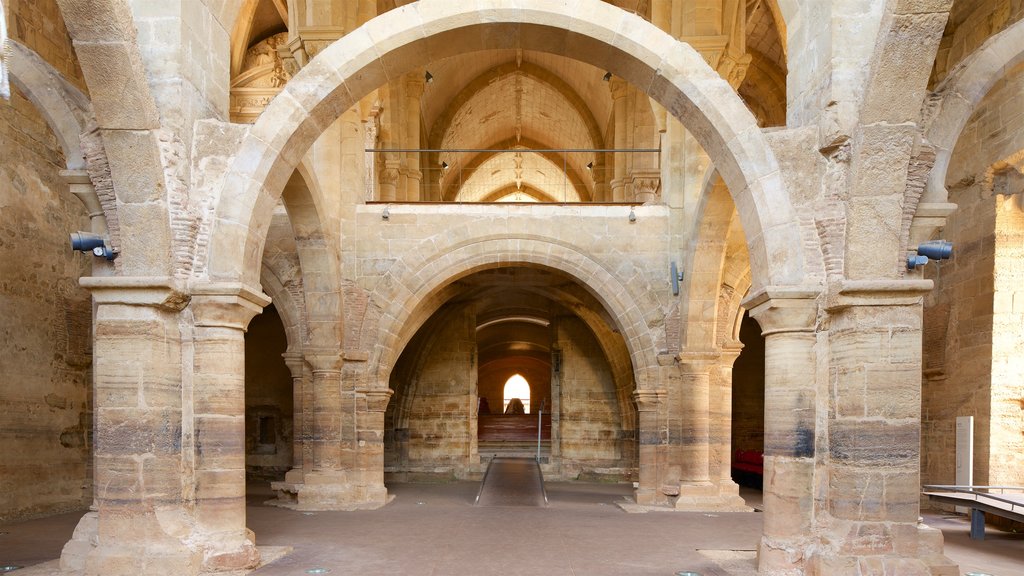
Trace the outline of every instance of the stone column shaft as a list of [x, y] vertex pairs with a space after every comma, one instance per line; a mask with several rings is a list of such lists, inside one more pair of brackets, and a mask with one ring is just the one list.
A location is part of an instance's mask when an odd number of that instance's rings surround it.
[[[344, 420], [351, 420], [352, 411], [350, 406], [346, 412], [346, 404], [351, 404], [351, 397], [346, 403], [342, 389], [341, 367], [342, 361], [339, 353], [306, 355], [312, 366], [312, 434], [311, 438], [313, 462], [312, 469], [317, 472], [342, 470], [345, 464], [343, 452], [351, 452], [351, 437], [346, 442]], [[354, 423], [349, 429], [354, 431]]]
[[190, 305], [194, 320], [192, 406], [194, 428], [195, 514], [204, 553], [204, 570], [236, 570], [254, 567], [259, 562], [259, 554], [248, 535], [245, 506], [245, 357], [244, 334], [249, 322], [270, 300], [260, 292], [238, 285], [205, 285], [195, 287]]
[[710, 450], [709, 475], [712, 481], [720, 484], [720, 490], [738, 494], [738, 487], [731, 477], [732, 402], [733, 394], [732, 379], [733, 367], [742, 344], [737, 344], [722, 350], [717, 364], [711, 372], [710, 387], [711, 402], [709, 407], [711, 423], [709, 431], [709, 445]]
[[815, 487], [814, 476], [816, 428], [816, 339], [815, 328], [818, 305], [812, 293], [791, 293], [775, 294], [770, 291], [753, 294], [744, 304], [761, 326], [765, 339], [764, 503], [765, 513], [763, 532], [758, 554], [759, 574], [787, 574], [804, 572], [807, 553], [812, 549]]
[[292, 470], [287, 473], [293, 477], [285, 480], [291, 482], [300, 481], [304, 463], [303, 452], [304, 448], [305, 414], [306, 409], [305, 402], [305, 362], [302, 354], [295, 352], [284, 352], [283, 357], [292, 377], [293, 407], [293, 447]]
[[[620, 78], [614, 77], [609, 82], [609, 87], [611, 91], [613, 100], [613, 116], [615, 129], [614, 134], [614, 149], [619, 150], [626, 149], [628, 140], [626, 132], [627, 128], [627, 99], [628, 83]], [[626, 164], [627, 158], [623, 152], [612, 153], [612, 158], [614, 165], [613, 178], [610, 183], [612, 192], [612, 202], [626, 202]]]
[[[84, 516], [74, 539], [65, 547], [61, 560], [62, 569], [93, 574], [133, 573], [159, 575], [194, 575], [200, 572], [201, 555], [185, 543], [190, 532], [172, 530], [164, 520], [178, 518], [185, 527], [191, 517], [183, 474], [188, 478], [182, 445], [192, 426], [183, 420], [181, 357], [182, 351], [178, 314], [188, 300], [183, 288], [168, 278], [86, 277], [80, 283], [92, 292], [96, 311], [93, 372], [95, 391], [95, 513]], [[93, 533], [83, 545], [79, 530]]]
[[[424, 91], [424, 78], [422, 70], [408, 74], [404, 87], [406, 102], [406, 117], [405, 121], [406, 147], [410, 149], [420, 149], [420, 135], [421, 97]], [[407, 188], [404, 195], [405, 201], [419, 201], [421, 197], [421, 185], [422, 179], [420, 153], [416, 152], [409, 152], [406, 156], [406, 184]]]
[[918, 524], [920, 509], [921, 328], [923, 295], [932, 288], [932, 280], [845, 281], [831, 294], [826, 306], [829, 314], [828, 461], [823, 507], [817, 514], [830, 520], [818, 529], [830, 544], [813, 557], [813, 573], [845, 575], [875, 573], [929, 573], [933, 565], [950, 566], [928, 530]]
[[680, 368], [682, 384], [680, 414], [681, 427], [679, 440], [680, 464], [680, 481], [684, 484], [707, 484], [709, 480], [710, 384], [710, 373], [716, 362], [714, 354], [690, 354], [682, 353], [680, 357]]
[[637, 390], [634, 394], [638, 412], [639, 480], [636, 492], [637, 504], [646, 505], [664, 503], [668, 501], [659, 489], [667, 465], [666, 458], [668, 448], [667, 401], [667, 392], [663, 390]]

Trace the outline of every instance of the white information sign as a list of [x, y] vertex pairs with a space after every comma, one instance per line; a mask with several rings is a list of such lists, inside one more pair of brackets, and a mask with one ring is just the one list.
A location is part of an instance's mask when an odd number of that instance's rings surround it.
[[[956, 455], [955, 484], [959, 486], [973, 486], [973, 432], [974, 416], [969, 416], [956, 417]], [[956, 507], [956, 512], [967, 513], [969, 509], [965, 507]]]

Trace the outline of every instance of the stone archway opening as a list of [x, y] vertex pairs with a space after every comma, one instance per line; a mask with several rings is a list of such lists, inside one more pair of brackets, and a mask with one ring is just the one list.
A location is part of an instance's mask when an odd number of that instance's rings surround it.
[[[635, 387], [628, 351], [614, 320], [586, 288], [560, 272], [525, 266], [509, 266], [478, 271], [442, 287], [443, 301], [407, 342], [388, 380], [394, 394], [385, 415], [385, 464], [388, 481], [411, 479], [477, 479], [491, 459], [498, 456], [534, 457], [539, 449], [546, 479], [632, 481], [637, 476], [636, 411], [630, 399]], [[513, 413], [514, 398], [521, 400], [524, 413]], [[525, 389], [512, 392], [509, 383], [517, 384]]]

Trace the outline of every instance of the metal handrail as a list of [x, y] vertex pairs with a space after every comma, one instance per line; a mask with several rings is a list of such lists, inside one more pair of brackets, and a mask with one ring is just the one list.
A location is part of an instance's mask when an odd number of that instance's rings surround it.
[[[1024, 509], [1024, 504], [1018, 501], [1002, 498], [998, 495], [988, 492], [982, 492], [981, 490], [993, 489], [1002, 490], [1011, 490], [1024, 492], [1024, 487], [1000, 486], [974, 486], [952, 485], [925, 485], [923, 488], [965, 494], [974, 496], [974, 501], [979, 501], [978, 498], [983, 497], [1010, 505], [1010, 511], [1015, 512], [1018, 507]], [[1000, 493], [1005, 495], [1005, 492]]]

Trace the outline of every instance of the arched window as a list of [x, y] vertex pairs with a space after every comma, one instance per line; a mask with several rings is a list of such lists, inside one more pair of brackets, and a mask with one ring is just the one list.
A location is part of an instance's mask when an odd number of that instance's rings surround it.
[[513, 400], [517, 400], [521, 401], [523, 408], [523, 413], [530, 413], [530, 388], [526, 379], [519, 374], [515, 374], [507, 380], [504, 386], [503, 399], [503, 413], [515, 413], [515, 407], [513, 407], [513, 412], [509, 412], [509, 405]]

